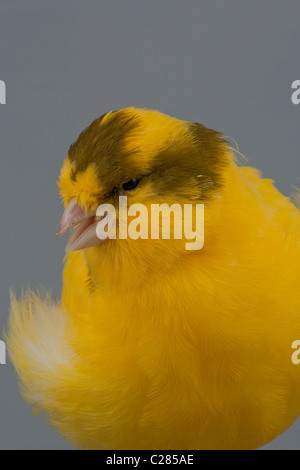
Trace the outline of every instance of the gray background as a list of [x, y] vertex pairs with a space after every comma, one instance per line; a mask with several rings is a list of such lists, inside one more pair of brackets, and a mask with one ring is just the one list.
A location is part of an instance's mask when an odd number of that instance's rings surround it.
[[[54, 297], [59, 296], [65, 240], [57, 242], [54, 235], [62, 212], [56, 182], [62, 162], [70, 145], [81, 131], [95, 118], [107, 111], [128, 106], [156, 108], [179, 118], [201, 122], [222, 132], [238, 141], [241, 151], [248, 156], [250, 164], [261, 169], [266, 176], [275, 179], [280, 190], [288, 195], [300, 176], [299, 149], [300, 106], [291, 103], [291, 82], [300, 78], [299, 61], [300, 31], [300, 0], [243, 0], [116, 0], [82, 1], [0, 0], [0, 78], [7, 84], [7, 105], [0, 105], [0, 137], [1, 159], [0, 182], [1, 239], [0, 270], [0, 333], [6, 323], [9, 305], [8, 292], [12, 285], [19, 293], [23, 285], [53, 287]], [[0, 366], [0, 449], [70, 449], [69, 445], [46, 424], [44, 417], [34, 418], [19, 395], [15, 376], [11, 364]], [[300, 449], [300, 421], [266, 448], [273, 449]]]

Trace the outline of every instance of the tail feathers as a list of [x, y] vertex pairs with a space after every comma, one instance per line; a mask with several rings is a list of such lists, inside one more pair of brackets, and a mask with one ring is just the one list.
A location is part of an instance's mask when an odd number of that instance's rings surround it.
[[19, 376], [22, 393], [27, 402], [41, 410], [51, 408], [51, 398], [48, 391], [53, 389], [59, 381], [72, 366], [74, 355], [67, 338], [68, 325], [70, 321], [60, 305], [53, 302], [49, 294], [38, 294], [27, 291], [19, 302], [11, 292], [11, 308], [8, 329], [5, 336], [8, 352]]

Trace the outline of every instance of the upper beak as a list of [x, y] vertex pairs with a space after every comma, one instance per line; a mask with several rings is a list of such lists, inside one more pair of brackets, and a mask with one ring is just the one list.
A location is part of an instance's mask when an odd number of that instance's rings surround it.
[[57, 239], [61, 238], [66, 232], [77, 226], [78, 226], [73, 232], [66, 247], [66, 252], [76, 251], [100, 244], [103, 240], [99, 239], [96, 233], [97, 222], [96, 219], [96, 213], [92, 212], [86, 214], [82, 207], [77, 204], [75, 199], [73, 198], [66, 208], [63, 215], [56, 234]]

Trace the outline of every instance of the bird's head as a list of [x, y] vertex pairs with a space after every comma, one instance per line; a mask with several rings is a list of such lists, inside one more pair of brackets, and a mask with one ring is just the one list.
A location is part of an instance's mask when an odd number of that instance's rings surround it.
[[[179, 120], [153, 110], [127, 108], [102, 115], [80, 134], [77, 140], [70, 148], [62, 169], [59, 184], [65, 207], [65, 211], [58, 230], [58, 238], [74, 227], [74, 229], [65, 251], [70, 252], [81, 250], [95, 281], [103, 282], [103, 275], [113, 268], [115, 280], [122, 277], [136, 284], [151, 271], [163, 271], [167, 269], [183, 255], [191, 252], [186, 250], [186, 239], [174, 240], [171, 229], [171, 240], [151, 238], [151, 209], [154, 204], [179, 204], [183, 209], [185, 204], [207, 204], [205, 219], [206, 229], [212, 224], [214, 206], [213, 201], [220, 196], [223, 172], [232, 158], [228, 143], [223, 139], [221, 134], [200, 124]], [[119, 228], [120, 210], [119, 206], [120, 196], [126, 196], [128, 209], [134, 204], [141, 204], [147, 209], [148, 239], [119, 238]], [[98, 207], [103, 204], [111, 204], [116, 210], [116, 238], [100, 239], [96, 231], [97, 225], [101, 219], [96, 213]], [[136, 217], [128, 217], [128, 224]]]

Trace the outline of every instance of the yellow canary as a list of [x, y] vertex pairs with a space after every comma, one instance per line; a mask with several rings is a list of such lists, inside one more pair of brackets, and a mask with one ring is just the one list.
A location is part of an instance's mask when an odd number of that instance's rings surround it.
[[[300, 413], [300, 367], [292, 362], [292, 343], [300, 338], [300, 211], [295, 202], [279, 193], [271, 180], [263, 179], [256, 169], [239, 166], [233, 149], [221, 134], [200, 124], [179, 120], [152, 110], [128, 108], [103, 115], [91, 124], [71, 147], [63, 166], [59, 183], [66, 210], [59, 227], [58, 236], [75, 227], [67, 248], [61, 303], [54, 303], [48, 294], [26, 292], [20, 302], [13, 296], [6, 340], [10, 355], [19, 376], [23, 397], [38, 411], [46, 411], [52, 424], [72, 444], [84, 449], [254, 449], [272, 440], [293, 423]], [[120, 237], [120, 196], [126, 196], [128, 208], [141, 203], [149, 212], [149, 227], [153, 225], [150, 212], [155, 204], [204, 205], [204, 246], [200, 249], [186, 249], [186, 238]], [[115, 207], [117, 236], [100, 239], [97, 228], [103, 219], [96, 210], [102, 203]]]

